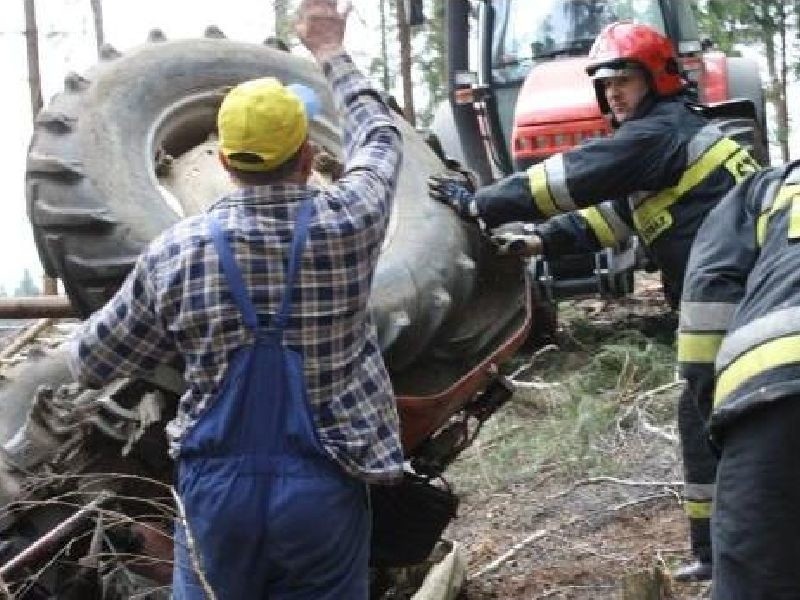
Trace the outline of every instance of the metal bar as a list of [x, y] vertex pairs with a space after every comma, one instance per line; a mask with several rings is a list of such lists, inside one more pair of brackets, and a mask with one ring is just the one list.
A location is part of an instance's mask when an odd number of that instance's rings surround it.
[[35, 296], [33, 297], [8, 297], [0, 298], [0, 319], [22, 319], [45, 318], [62, 318], [79, 317], [78, 312], [74, 309], [66, 296]]
[[93, 513], [97, 511], [100, 505], [113, 496], [110, 492], [102, 492], [98, 497], [75, 513], [0, 567], [0, 579], [4, 582], [13, 581], [14, 577], [18, 575], [21, 570], [32, 564], [37, 564], [45, 559], [55, 551], [67, 536], [71, 536], [78, 530], [80, 525]]

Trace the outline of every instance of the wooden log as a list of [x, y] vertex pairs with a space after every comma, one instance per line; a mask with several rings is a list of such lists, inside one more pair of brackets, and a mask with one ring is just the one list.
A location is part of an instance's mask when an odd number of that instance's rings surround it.
[[72, 306], [68, 298], [64, 296], [54, 296], [13, 297], [0, 298], [0, 319], [21, 319], [44, 318], [64, 318], [77, 317], [78, 313]]

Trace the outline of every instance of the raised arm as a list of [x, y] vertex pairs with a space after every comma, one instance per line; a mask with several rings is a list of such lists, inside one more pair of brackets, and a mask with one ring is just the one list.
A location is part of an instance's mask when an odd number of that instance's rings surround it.
[[[388, 217], [394, 192], [401, 158], [401, 143], [400, 134], [391, 111], [382, 96], [358, 70], [343, 45], [347, 13], [339, 13], [334, 0], [304, 0], [300, 6], [296, 28], [300, 39], [320, 64], [330, 84], [342, 121], [345, 152], [344, 173], [330, 194], [332, 206], [342, 206], [344, 217], [364, 223], [364, 217]], [[373, 218], [366, 218], [366, 222], [373, 222]]]

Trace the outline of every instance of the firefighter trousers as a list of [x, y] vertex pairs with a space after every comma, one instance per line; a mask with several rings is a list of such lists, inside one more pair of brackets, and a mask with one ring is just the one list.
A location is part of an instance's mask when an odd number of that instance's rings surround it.
[[771, 600], [800, 598], [800, 577], [797, 572], [800, 561], [800, 474], [797, 467], [797, 458], [800, 454], [800, 396], [786, 396], [754, 409], [714, 434], [721, 447], [712, 529], [713, 539], [713, 600]]
[[679, 401], [678, 414], [678, 422], [684, 474], [684, 509], [689, 519], [690, 527], [691, 550], [694, 557], [704, 562], [710, 561], [712, 557], [710, 521], [717, 467], [717, 458], [710, 442], [707, 429], [710, 407], [699, 406], [697, 401], [687, 386], [683, 392]]

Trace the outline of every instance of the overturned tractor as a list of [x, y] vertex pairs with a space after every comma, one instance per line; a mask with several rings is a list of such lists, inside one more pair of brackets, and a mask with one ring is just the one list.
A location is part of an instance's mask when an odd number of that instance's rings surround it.
[[[26, 166], [28, 212], [46, 274], [61, 279], [74, 308], [85, 317], [112, 296], [148, 242], [180, 218], [201, 212], [229, 188], [226, 176], [216, 160], [215, 113], [226, 89], [242, 81], [268, 75], [313, 87], [324, 98], [322, 115], [311, 122], [311, 136], [327, 157], [316, 175], [322, 184], [335, 173], [341, 151], [337, 118], [324, 82], [313, 63], [269, 47], [228, 41], [212, 29], [204, 40], [169, 41], [154, 31], [148, 43], [124, 55], [106, 46], [102, 61], [86, 75], [68, 74], [64, 88], [38, 116]], [[0, 502], [4, 508], [0, 531], [0, 576], [10, 592], [26, 598], [128, 598], [138, 594], [167, 595], [171, 568], [171, 523], [175, 513], [169, 489], [173, 467], [167, 456], [163, 429], [184, 386], [179, 370], [164, 368], [148, 379], [122, 380], [102, 390], [87, 390], [71, 382], [62, 356], [53, 349], [8, 370], [0, 387]], [[472, 440], [478, 427], [511, 396], [498, 368], [523, 342], [531, 323], [530, 295], [523, 264], [515, 259], [495, 257], [478, 233], [426, 198], [426, 176], [443, 168], [441, 160], [412, 128], [399, 120], [405, 139], [405, 156], [389, 230], [374, 281], [370, 307], [397, 395], [409, 472], [407, 485], [377, 493], [372, 562], [383, 567], [407, 565], [424, 560], [453, 512], [454, 502], [447, 489], [427, 490], [441, 517], [430, 520], [404, 504], [420, 486], [428, 486]]]

